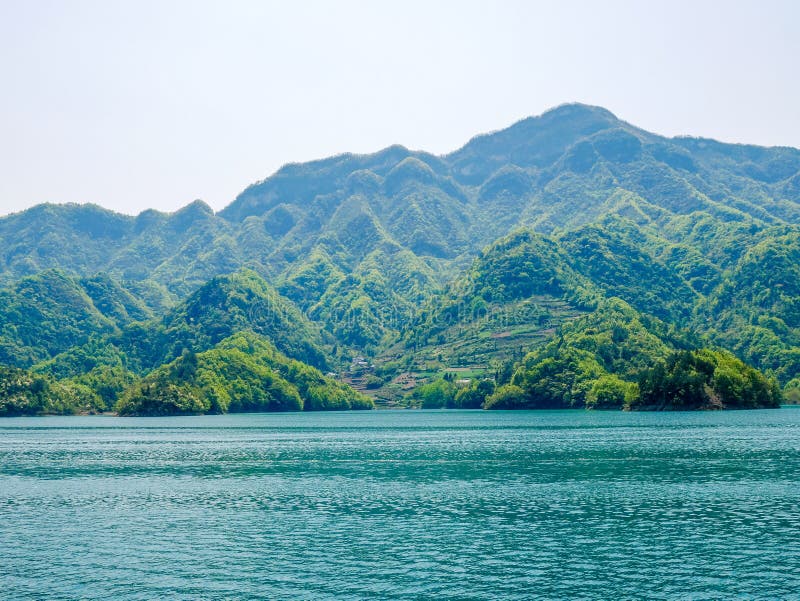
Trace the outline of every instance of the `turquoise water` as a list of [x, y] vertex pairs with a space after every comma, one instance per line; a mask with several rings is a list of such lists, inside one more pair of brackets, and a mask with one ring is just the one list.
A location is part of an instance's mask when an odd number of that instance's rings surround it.
[[10, 599], [416, 599], [645, 598], [650, 599], [799, 598], [800, 581], [800, 409], [770, 411], [689, 413], [415, 411], [325, 414], [273, 414], [142, 419], [105, 417], [21, 418], [0, 420], [0, 597]]

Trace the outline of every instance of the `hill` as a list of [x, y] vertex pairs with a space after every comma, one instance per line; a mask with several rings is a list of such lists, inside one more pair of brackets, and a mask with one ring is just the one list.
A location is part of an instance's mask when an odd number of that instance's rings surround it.
[[123, 393], [116, 405], [116, 410], [122, 415], [162, 415], [270, 411], [370, 409], [374, 406], [370, 399], [301, 362], [292, 360], [281, 353], [268, 340], [256, 334], [243, 332], [225, 339], [211, 349], [198, 354], [186, 351], [181, 357], [153, 371]]

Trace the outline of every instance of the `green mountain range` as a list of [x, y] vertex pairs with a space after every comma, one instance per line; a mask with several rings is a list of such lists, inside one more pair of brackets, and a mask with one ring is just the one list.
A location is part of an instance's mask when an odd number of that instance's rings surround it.
[[[345, 155], [287, 167], [246, 189], [219, 214], [198, 200], [171, 215], [150, 210], [132, 218], [91, 205], [41, 205], [0, 219], [0, 363], [6, 366], [0, 414], [111, 410], [151, 414], [371, 406], [360, 393], [367, 392], [379, 406], [706, 408], [771, 406], [800, 396], [800, 150], [728, 144], [701, 138], [664, 138], [628, 124], [600, 107], [565, 105], [478, 138], [441, 157], [396, 146], [368, 155]], [[289, 375], [289, 362], [317, 375], [323, 396]], [[263, 399], [251, 407], [241, 395]]]

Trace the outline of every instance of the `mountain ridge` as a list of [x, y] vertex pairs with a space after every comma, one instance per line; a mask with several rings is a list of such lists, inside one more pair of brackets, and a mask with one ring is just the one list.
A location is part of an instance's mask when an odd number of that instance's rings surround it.
[[[401, 144], [393, 144], [373, 152], [363, 153], [356, 153], [345, 151], [326, 157], [304, 161], [292, 161], [284, 164], [270, 175], [249, 185], [235, 198], [222, 208], [216, 211], [202, 199], [196, 199], [172, 211], [164, 211], [151, 207], [134, 214], [124, 213], [107, 208], [96, 202], [81, 203], [77, 202], [58, 203], [53, 201], [37, 203], [29, 207], [0, 216], [0, 220], [20, 215], [39, 208], [56, 207], [80, 207], [100, 209], [121, 217], [137, 219], [151, 213], [156, 213], [160, 216], [169, 216], [174, 215], [193, 205], [198, 204], [208, 208], [215, 215], [222, 216], [248, 189], [262, 185], [277, 176], [287, 175], [291, 172], [313, 167], [323, 167], [335, 161], [352, 160], [363, 160], [367, 158], [382, 155], [394, 156], [400, 154], [404, 158], [419, 154], [435, 160], [453, 157], [463, 153], [471, 146], [494, 136], [506, 134], [532, 122], [555, 115], [561, 115], [566, 111], [580, 109], [606, 115], [619, 124], [648, 136], [673, 142], [680, 146], [701, 147], [705, 145], [716, 147], [723, 146], [729, 149], [739, 149], [746, 153], [759, 153], [772, 150], [787, 151], [800, 155], [800, 147], [785, 145], [760, 145], [743, 142], [726, 142], [710, 137], [688, 134], [667, 136], [647, 131], [622, 120], [609, 110], [601, 106], [577, 102], [566, 102], [548, 109], [541, 114], [524, 117], [507, 126], [474, 135], [459, 148], [438, 155], [422, 150], [412, 150]], [[787, 179], [796, 174], [796, 170], [783, 179]]]
[[[170, 214], [151, 209], [130, 217], [92, 205], [41, 205], [0, 219], [0, 291], [16, 310], [0, 314], [0, 350], [12, 366], [49, 365], [74, 347], [73, 365], [89, 365], [97, 352], [112, 370], [121, 368], [111, 335], [138, 328], [153, 357], [136, 369], [158, 369], [159, 362], [176, 360], [183, 347], [194, 353], [253, 324], [239, 309], [246, 298], [274, 299], [292, 317], [265, 334], [291, 358], [339, 370], [375, 360], [375, 373], [356, 377], [382, 389], [430, 379], [447, 370], [485, 370], [493, 362], [496, 374], [514, 372], [504, 362], [522, 360], [575, 320], [611, 298], [619, 298], [645, 319], [661, 320], [703, 346], [727, 349], [788, 385], [800, 376], [800, 325], [795, 265], [800, 245], [800, 149], [728, 144], [701, 138], [666, 138], [629, 124], [601, 107], [570, 103], [471, 139], [454, 151], [440, 156], [395, 145], [371, 154], [343, 154], [310, 162], [289, 164], [247, 188], [217, 214], [199, 199]], [[203, 331], [188, 322], [156, 325], [158, 319], [187, 310], [186, 301], [226, 281]], [[36, 297], [48, 315], [45, 347], [36, 345], [37, 320], [20, 321], [25, 301], [14, 288], [27, 277], [44, 291]], [[734, 369], [725, 355], [701, 354], [672, 357], [650, 356], [677, 378], [714, 365]], [[72, 327], [68, 338], [57, 335], [58, 307], [46, 302], [50, 285], [56, 298], [61, 288], [79, 287], [72, 312], [62, 316]], [[629, 395], [634, 382], [593, 370], [605, 378], [602, 390]], [[442, 328], [429, 321], [455, 312], [468, 317]], [[471, 272], [481, 290], [461, 290], [459, 282]], [[596, 340], [579, 332], [566, 340]], [[298, 325], [294, 341], [281, 337]], [[471, 407], [479, 396], [477, 388], [468, 394]], [[216, 322], [226, 325], [217, 337]]]

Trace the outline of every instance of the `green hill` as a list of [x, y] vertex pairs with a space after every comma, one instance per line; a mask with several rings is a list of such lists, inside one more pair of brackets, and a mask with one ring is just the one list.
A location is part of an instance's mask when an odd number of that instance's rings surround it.
[[177, 359], [156, 369], [124, 392], [115, 406], [120, 415], [162, 415], [270, 411], [369, 409], [373, 407], [371, 400], [343, 384], [325, 376], [318, 370], [301, 362], [292, 360], [281, 353], [266, 339], [256, 334], [243, 332], [223, 340], [211, 349], [198, 354], [187, 352]]
[[176, 358], [184, 348], [198, 352], [211, 347], [223, 339], [241, 331], [251, 331], [269, 338], [277, 348], [289, 356], [325, 368], [327, 361], [320, 333], [296, 307], [253, 271], [241, 270], [229, 275], [215, 277], [170, 311], [155, 324], [151, 323], [128, 328], [120, 339], [121, 346], [139, 358], [144, 368]]
[[694, 340], [657, 319], [642, 315], [623, 301], [614, 298], [602, 302], [595, 311], [564, 326], [553, 340], [543, 347], [528, 354], [515, 370], [509, 384], [502, 386], [484, 400], [487, 409], [583, 408], [676, 410], [681, 409], [766, 408], [779, 406], [782, 396], [778, 383], [745, 364], [726, 351], [695, 347]]
[[254, 272], [244, 269], [228, 275], [215, 277], [161, 316], [144, 321], [132, 322], [102, 337], [94, 336], [84, 344], [74, 346], [50, 360], [39, 363], [35, 369], [62, 377], [73, 377], [100, 365], [121, 365], [137, 373], [145, 373], [180, 356], [184, 350], [199, 352], [209, 349], [225, 338], [242, 331], [252, 332], [267, 337], [284, 353], [293, 358], [324, 368], [329, 361], [320, 330], [290, 301], [281, 295], [263, 279]]
[[47, 359], [74, 346], [84, 344], [93, 335], [110, 334], [129, 321], [128, 309], [142, 316], [147, 315], [147, 310], [121, 288], [100, 278], [81, 280], [58, 270], [45, 270], [36, 275], [24, 277], [13, 285], [0, 290], [0, 364], [27, 367], [36, 362]]

